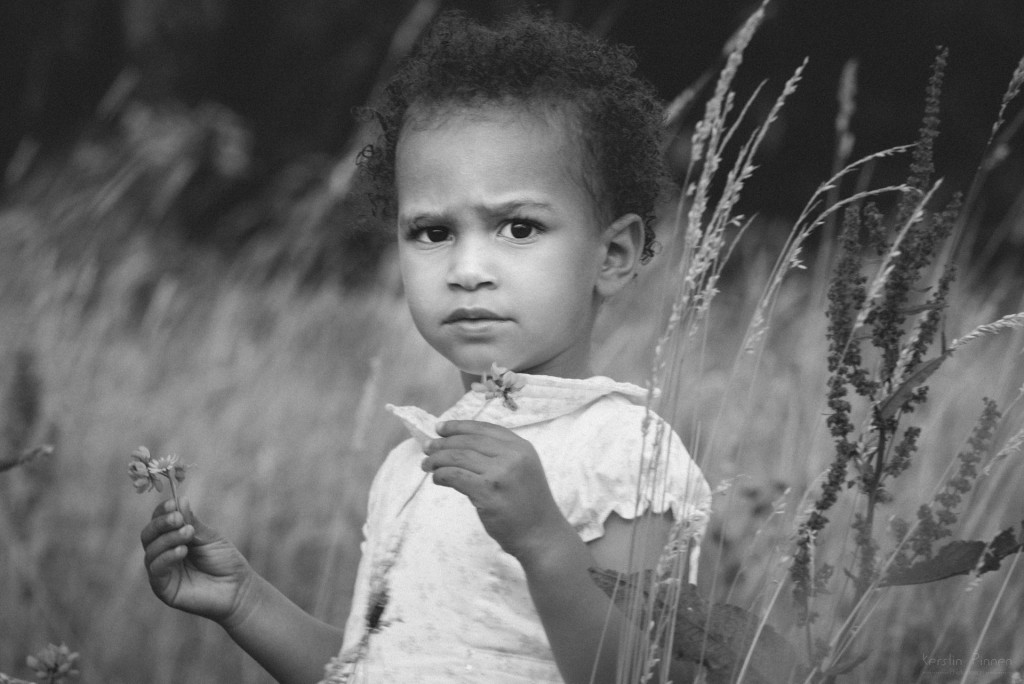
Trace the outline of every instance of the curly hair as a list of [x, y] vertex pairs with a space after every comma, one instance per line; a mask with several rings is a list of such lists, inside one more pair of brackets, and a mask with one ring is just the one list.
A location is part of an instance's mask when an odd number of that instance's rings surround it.
[[654, 254], [653, 211], [667, 180], [661, 145], [663, 107], [649, 84], [635, 75], [636, 62], [629, 47], [610, 45], [572, 25], [545, 16], [519, 14], [490, 29], [456, 12], [445, 12], [434, 23], [383, 89], [378, 102], [365, 112], [380, 125], [378, 140], [361, 151], [359, 165], [373, 183], [370, 198], [375, 210], [391, 217], [395, 212], [395, 158], [398, 139], [411, 114], [455, 106], [477, 107], [497, 103], [548, 104], [574, 118], [585, 157], [592, 168], [583, 170], [584, 181], [603, 211], [615, 217], [630, 213], [638, 214], [644, 221], [643, 262]]

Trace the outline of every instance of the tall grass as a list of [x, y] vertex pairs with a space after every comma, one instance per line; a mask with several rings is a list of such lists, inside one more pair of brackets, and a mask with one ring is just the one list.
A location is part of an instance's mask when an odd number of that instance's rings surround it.
[[125, 458], [138, 442], [160, 453], [175, 452], [196, 468], [184, 488], [198, 512], [239, 544], [256, 567], [306, 607], [337, 623], [346, 617], [368, 484], [387, 447], [399, 440], [402, 430], [384, 417], [381, 399], [440, 406], [458, 393], [458, 382], [419, 340], [398, 296], [388, 291], [349, 297], [329, 288], [311, 293], [283, 280], [257, 288], [218, 273], [216, 264], [193, 263], [183, 274], [167, 273], [159, 266], [160, 249], [144, 237], [135, 241], [107, 263], [89, 255], [63, 263], [48, 242], [48, 222], [81, 222], [77, 212], [58, 205], [51, 210], [8, 212], [3, 219], [3, 336], [5, 389], [17, 393], [13, 377], [16, 356], [31, 357], [42, 399], [26, 443], [53, 443], [54, 455], [2, 473], [3, 590], [0, 594], [0, 672], [17, 673], [26, 655], [48, 641], [66, 641], [83, 654], [83, 681], [253, 681], [257, 669], [228, 647], [217, 631], [159, 606], [145, 584], [137, 533], [157, 500], [126, 494]]
[[[973, 399], [987, 407], [977, 428], [958, 424], [959, 436], [921, 408], [938, 387], [945, 391], [929, 406], [962, 416], [971, 411], [950, 405], [965, 397], [963, 378], [952, 389], [929, 381], [961, 344], [982, 334], [1010, 331], [1010, 345], [1021, 345], [1022, 315], [1009, 315], [994, 323], [946, 318], [958, 244], [969, 219], [958, 197], [943, 211], [933, 211], [932, 161], [946, 53], [940, 51], [927, 92], [925, 117], [905, 184], [840, 194], [843, 179], [881, 157], [908, 151], [908, 147], [882, 151], [842, 168], [851, 145], [847, 127], [853, 105], [849, 71], [841, 84], [836, 173], [811, 199], [765, 277], [763, 288], [745, 300], [754, 303], [745, 328], [732, 311], [724, 332], [706, 324], [720, 289], [720, 274], [734, 247], [726, 238], [728, 228], [746, 231], [752, 223], [734, 212], [761, 138], [800, 78], [801, 66], [727, 169], [726, 146], [750, 104], [733, 117], [732, 78], [761, 14], [760, 9], [740, 32], [692, 141], [696, 171], [688, 175], [675, 226], [677, 275], [661, 290], [673, 293], [666, 325], [656, 342], [650, 384], [666, 390], [655, 404], [665, 413], [683, 414], [675, 423], [688, 426], [698, 462], [709, 472], [740, 450], [752, 448], [776, 469], [782, 456], [788, 476], [738, 488], [750, 507], [728, 495], [718, 513], [713, 537], [719, 544], [711, 592], [754, 610], [743, 617], [717, 622], [699, 597], [678, 597], [685, 575], [653, 576], [656, 593], [637, 583], [625, 604], [646, 604], [647, 612], [637, 610], [649, 636], [621, 645], [634, 658], [620, 674], [619, 681], [666, 680], [669, 657], [704, 661], [709, 681], [835, 681], [840, 675], [899, 681], [1001, 676], [1021, 667], [1019, 648], [1005, 633], [990, 633], [996, 614], [1010, 615], [1004, 600], [1019, 556], [1013, 554], [1005, 581], [983, 591], [973, 579], [964, 592], [972, 594], [946, 622], [929, 617], [931, 625], [944, 624], [937, 635], [906, 637], [903, 599], [914, 591], [896, 585], [985, 572], [980, 553], [1001, 543], [1000, 557], [1021, 551], [1024, 523], [1017, 527], [1022, 508], [1010, 489], [973, 493], [967, 512], [954, 510], [974, 485], [979, 461], [1005, 468], [1008, 453], [1018, 453], [1024, 376], [1013, 364], [998, 363], [992, 386], [977, 389]], [[817, 295], [808, 308], [829, 315], [816, 326], [819, 338], [789, 342], [807, 353], [796, 368], [818, 358], [822, 375], [814, 382], [773, 393], [786, 373], [766, 372], [766, 355], [775, 351], [764, 336], [780, 323], [783, 284], [805, 266], [804, 243], [812, 232], [834, 224], [838, 215], [845, 215], [836, 270], [830, 277], [833, 246], [822, 249], [809, 277], [796, 278]], [[781, 448], [771, 442], [772, 426], [749, 426], [774, 398], [786, 412], [816, 405], [817, 418], [784, 415], [777, 426], [798, 426]], [[742, 339], [733, 363], [723, 365], [723, 392], [708, 399], [707, 371], [720, 363], [721, 339]], [[672, 625], [705, 634], [703, 643], [672, 652]], [[1003, 99], [990, 144], [1004, 122], [1005, 108], [1019, 90], [1019, 66]], [[873, 199], [889, 193], [900, 197], [891, 221], [875, 207]], [[933, 558], [932, 542], [955, 533], [955, 539], [990, 538], [993, 542], [952, 543]], [[865, 639], [863, 633], [874, 621], [893, 627], [884, 642]], [[946, 647], [946, 640], [964, 616], [972, 638]], [[863, 426], [858, 434], [847, 398], [855, 389], [867, 407], [856, 413]], [[879, 251], [875, 263], [865, 267], [861, 244], [864, 238]], [[976, 330], [947, 345], [946, 330], [957, 325]], [[730, 558], [729, 544], [735, 540], [753, 554]], [[694, 398], [713, 412], [686, 416]], [[786, 646], [768, 626], [770, 620], [794, 641]], [[722, 532], [736, 517], [742, 522], [734, 539]], [[887, 532], [895, 537], [893, 551], [881, 552]], [[897, 580], [913, 560], [913, 581]], [[746, 415], [724, 419], [735, 402]], [[708, 190], [721, 175], [721, 192], [715, 197]], [[722, 445], [721, 434], [739, 438], [739, 444]], [[954, 559], [969, 547], [976, 551], [967, 561]], [[945, 648], [951, 648], [959, 657], [935, 658]], [[750, 476], [740, 468], [723, 481]], [[917, 472], [895, 482], [912, 463]], [[779, 601], [785, 587], [796, 601]], [[988, 150], [982, 168], [1000, 151]], [[795, 478], [801, 462], [812, 469]], [[985, 658], [983, 648], [1003, 654]], [[952, 248], [942, 245], [953, 232]], [[983, 374], [971, 368], [972, 382]], [[723, 606], [719, 615], [737, 615]], [[1005, 416], [995, 406], [1010, 406]]]
[[[126, 457], [139, 443], [197, 466], [183, 489], [199, 515], [236, 542], [256, 569], [305, 608], [338, 625], [347, 615], [368, 485], [375, 468], [403, 431], [381, 411], [384, 402], [413, 403], [438, 413], [460, 394], [457, 375], [417, 336], [385, 263], [378, 284], [348, 293], [328, 284], [310, 288], [288, 277], [253, 280], [244, 261], [235, 266], [161, 238], [128, 172], [144, 163], [131, 150], [83, 144], [68, 167], [47, 174], [0, 213], [0, 388], [3, 398], [4, 462], [41, 446], [34, 459], [0, 473], [0, 672], [27, 677], [23, 658], [48, 642], [65, 642], [79, 652], [82, 682], [262, 682], [270, 680], [215, 627], [165, 608], [151, 595], [144, 576], [138, 534], [156, 500], [134, 495], [125, 472]], [[676, 241], [663, 229], [664, 254], [601, 315], [597, 369], [618, 379], [662, 385], [658, 410], [676, 426], [718, 493], [701, 560], [698, 588], [706, 597], [751, 609], [797, 645], [803, 645], [786, 583], [795, 532], [833, 456], [824, 400], [828, 380], [825, 305], [829, 268], [801, 252], [801, 231], [824, 226], [841, 200], [824, 200], [836, 186], [825, 184], [791, 242], [776, 254], [759, 235], [774, 226], [735, 217], [733, 201], [696, 208], [693, 197], [709, 197], [707, 186], [678, 205], [683, 230]], [[848, 653], [863, 660], [842, 681], [958, 681], [954, 672], [923, 672], [924, 658], [981, 655], [1024, 665], [1024, 645], [1015, 632], [1023, 585], [1015, 555], [1007, 567], [976, 582], [965, 576], [934, 584], [888, 588], [854, 633]], [[901, 477], [886, 515], [908, 517], [940, 487], [986, 396], [1010, 403], [1023, 384], [1020, 329], [973, 341], [930, 378], [930, 399], [913, 414], [922, 429], [916, 465]], [[1019, 448], [1010, 450], [979, 478], [960, 517], [957, 537], [986, 540], [1024, 518]], [[985, 290], [954, 291], [945, 328], [958, 337], [1007, 313]], [[850, 558], [853, 501], [840, 499], [814, 551], [821, 558]], [[836, 589], [817, 622], [825, 639], [839, 631], [852, 607], [848, 595]], [[697, 183], [737, 129], [704, 130], [707, 156], [690, 179]], [[754, 146], [744, 148], [731, 180], [739, 190], [753, 169]], [[145, 182], [171, 188], [174, 168], [146, 166]], [[715, 118], [732, 107], [729, 83], [723, 82]]]

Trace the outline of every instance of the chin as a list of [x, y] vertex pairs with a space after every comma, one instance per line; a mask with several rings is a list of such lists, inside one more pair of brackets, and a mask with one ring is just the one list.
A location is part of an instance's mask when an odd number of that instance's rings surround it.
[[496, 362], [500, 365], [505, 366], [497, 359], [490, 359], [486, 361], [478, 361], [457, 363], [452, 362], [462, 373], [474, 376], [482, 376], [489, 373], [491, 368], [492, 363]]
[[496, 363], [500, 366], [514, 371], [522, 365], [515, 363], [517, 359], [513, 359], [507, 354], [503, 354], [498, 351], [494, 352], [452, 355], [444, 354], [447, 359], [463, 373], [470, 375], [481, 376], [490, 372], [492, 364]]

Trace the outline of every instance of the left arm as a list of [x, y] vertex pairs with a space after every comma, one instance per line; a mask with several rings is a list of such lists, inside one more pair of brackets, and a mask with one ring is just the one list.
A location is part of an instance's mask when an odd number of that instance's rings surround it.
[[[615, 682], [618, 665], [618, 653], [623, 630], [634, 628], [603, 591], [592, 581], [588, 569], [594, 566], [623, 573], [654, 568], [664, 544], [667, 540], [672, 521], [670, 516], [648, 516], [629, 522], [613, 512], [605, 524], [605, 535], [585, 545], [567, 521], [568, 532], [561, 541], [551, 537], [551, 549], [522, 560], [530, 591], [561, 673], [566, 682]], [[670, 679], [680, 684], [691, 681], [696, 673], [674, 662]], [[642, 547], [630, 553], [633, 536]]]
[[[433, 473], [435, 483], [459, 490], [472, 501], [487, 532], [523, 566], [532, 600], [537, 610], [562, 677], [568, 684], [615, 683], [621, 631], [632, 628], [609, 598], [590, 578], [589, 567], [596, 566], [621, 571], [654, 568], [672, 522], [669, 516], [647, 516], [628, 522], [613, 513], [606, 523], [604, 536], [586, 545], [557, 507], [543, 472], [543, 468], [531, 444], [503, 427], [475, 421], [450, 421], [438, 427], [441, 438], [428, 443], [423, 469]], [[642, 525], [636, 540], [650, 540], [634, 557], [634, 567], [629, 567], [634, 527]], [[673, 671], [673, 682], [690, 681], [691, 674]]]
[[622, 629], [628, 628], [622, 614], [590, 578], [588, 569], [596, 563], [591, 552], [565, 518], [562, 531], [552, 531], [544, 545], [518, 557], [525, 571], [529, 589], [563, 679], [570, 684], [593, 682], [614, 682], [617, 666], [617, 654]]

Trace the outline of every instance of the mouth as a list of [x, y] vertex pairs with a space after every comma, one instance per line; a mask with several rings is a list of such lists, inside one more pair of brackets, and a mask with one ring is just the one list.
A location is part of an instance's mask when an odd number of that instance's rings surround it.
[[480, 324], [498, 322], [509, 320], [505, 317], [498, 314], [488, 309], [479, 307], [470, 307], [466, 308], [459, 308], [453, 311], [443, 319], [442, 324]]

